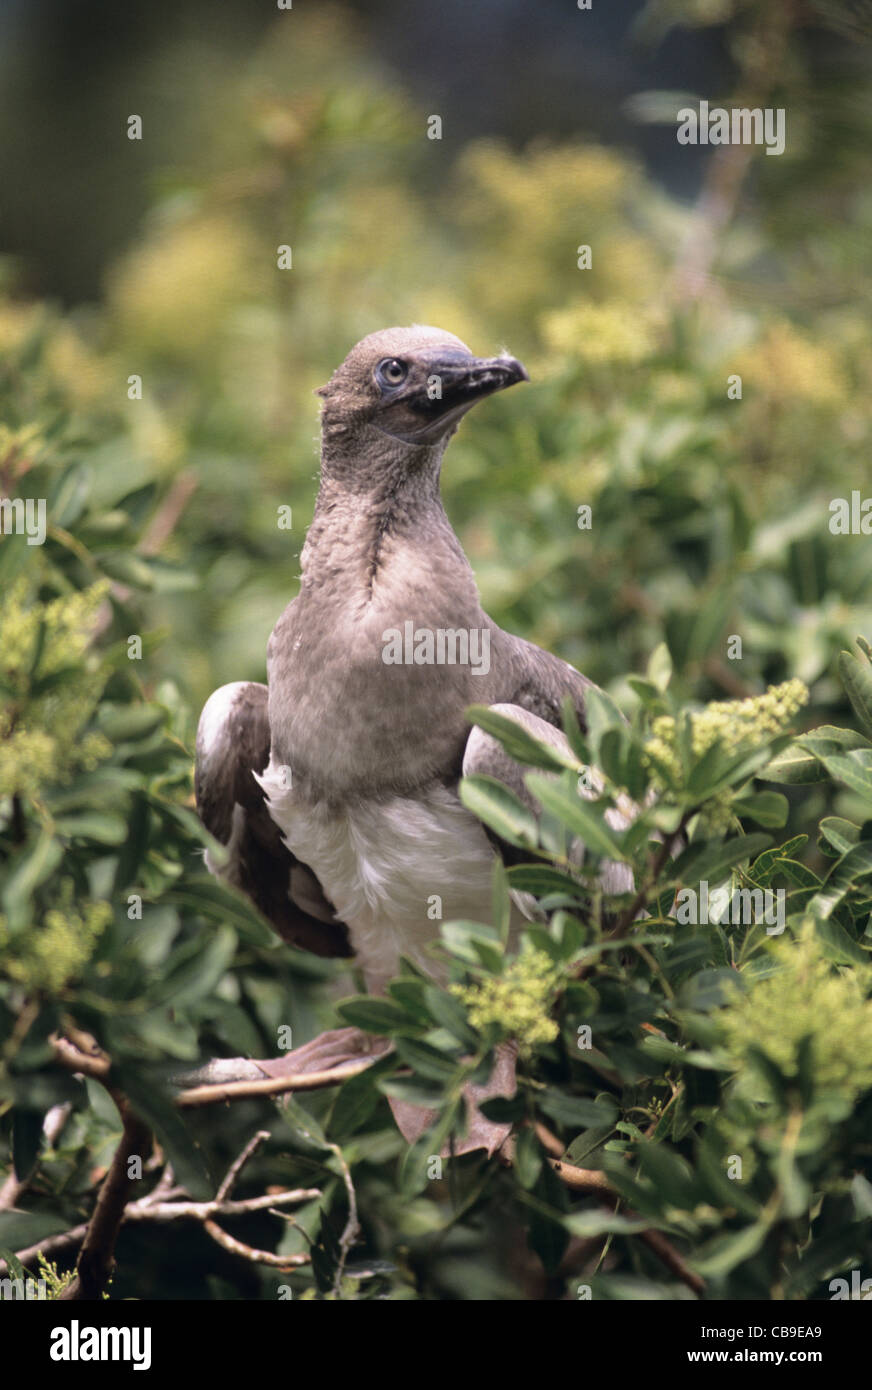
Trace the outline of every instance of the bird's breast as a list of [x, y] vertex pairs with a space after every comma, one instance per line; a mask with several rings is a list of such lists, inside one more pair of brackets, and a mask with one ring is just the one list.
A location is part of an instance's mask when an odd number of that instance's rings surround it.
[[277, 629], [271, 648], [269, 675], [269, 714], [274, 757], [328, 798], [377, 797], [392, 793], [410, 793], [426, 782], [457, 777], [468, 730], [464, 709], [484, 696], [484, 685], [490, 665], [489, 637], [483, 629], [451, 623], [452, 614], [434, 605], [324, 605], [318, 615], [297, 604], [293, 623]]
[[463, 807], [453, 789], [435, 784], [414, 798], [365, 799], [340, 807], [312, 801], [298, 789], [284, 784], [281, 768], [270, 765], [261, 779], [271, 813], [292, 853], [313, 870], [340, 919], [346, 923], [369, 989], [378, 992], [396, 972], [403, 954], [427, 971], [438, 975], [438, 963], [428, 947], [439, 935], [439, 921], [455, 918], [489, 921], [493, 851], [478, 821]]

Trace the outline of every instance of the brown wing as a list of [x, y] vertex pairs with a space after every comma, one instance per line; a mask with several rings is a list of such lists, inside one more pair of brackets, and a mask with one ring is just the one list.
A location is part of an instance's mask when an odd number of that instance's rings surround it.
[[252, 774], [266, 768], [271, 750], [266, 686], [255, 682], [239, 682], [221, 687], [209, 699], [200, 717], [196, 747], [195, 792], [198, 812], [205, 827], [230, 852], [229, 864], [218, 869], [205, 857], [211, 872], [241, 888], [287, 942], [322, 956], [348, 956], [352, 953], [345, 924], [337, 920], [315, 874], [290, 853], [269, 814], [262, 790]]

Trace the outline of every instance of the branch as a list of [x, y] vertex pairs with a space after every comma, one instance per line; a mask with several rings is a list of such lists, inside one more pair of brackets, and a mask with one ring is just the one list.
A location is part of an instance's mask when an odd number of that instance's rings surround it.
[[[321, 1196], [320, 1188], [301, 1188], [237, 1201], [213, 1201], [200, 1203], [188, 1201], [156, 1201], [154, 1193], [126, 1206], [121, 1224], [159, 1223], [187, 1219], [205, 1223], [217, 1217], [232, 1217], [313, 1200]], [[83, 1223], [67, 1231], [47, 1238], [31, 1246], [15, 1252], [22, 1264], [26, 1265], [40, 1254], [49, 1256], [81, 1243], [88, 1230], [88, 1223]], [[298, 1256], [276, 1258], [302, 1263]], [[5, 1261], [0, 1261], [0, 1272], [8, 1273]]]
[[204, 1230], [224, 1249], [250, 1262], [263, 1264], [283, 1269], [289, 1269], [310, 1263], [310, 1255], [306, 1253], [281, 1256], [249, 1246], [231, 1236], [210, 1219], [204, 1223]]
[[93, 1300], [99, 1298], [114, 1268], [114, 1250], [118, 1232], [123, 1221], [128, 1193], [133, 1180], [128, 1176], [129, 1160], [134, 1155], [141, 1155], [150, 1144], [150, 1130], [134, 1113], [125, 1098], [116, 1092], [110, 1091], [121, 1113], [123, 1124], [122, 1136], [101, 1189], [82, 1244], [73, 1281], [59, 1296], [64, 1301]]
[[216, 1202], [221, 1202], [228, 1197], [243, 1167], [256, 1150], [270, 1135], [268, 1131], [261, 1130], [254, 1135], [230, 1167], [216, 1194]]
[[[549, 1163], [561, 1182], [573, 1190], [596, 1193], [611, 1209], [614, 1200], [620, 1201], [620, 1195], [602, 1171], [582, 1169], [566, 1163], [558, 1155], [563, 1153], [564, 1147], [559, 1139], [542, 1124], [538, 1122], [535, 1127], [538, 1137], [549, 1155]], [[706, 1287], [702, 1278], [690, 1269], [680, 1254], [661, 1231], [649, 1228], [638, 1233], [640, 1238], [669, 1270], [698, 1296], [702, 1296]], [[626, 1208], [625, 1215], [632, 1220], [645, 1219], [635, 1212]]]
[[232, 1083], [203, 1085], [180, 1092], [175, 1098], [175, 1104], [182, 1108], [197, 1107], [214, 1103], [258, 1096], [277, 1095], [296, 1090], [316, 1090], [341, 1082], [371, 1066], [378, 1058], [372, 1057], [323, 1071]]

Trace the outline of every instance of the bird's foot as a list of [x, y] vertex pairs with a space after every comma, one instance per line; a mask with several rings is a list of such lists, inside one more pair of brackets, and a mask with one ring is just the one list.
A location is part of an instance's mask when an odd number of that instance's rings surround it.
[[[494, 1066], [488, 1081], [481, 1085], [467, 1085], [463, 1090], [467, 1119], [466, 1135], [454, 1140], [453, 1146], [443, 1148], [441, 1157], [455, 1156], [482, 1149], [491, 1157], [503, 1147], [511, 1131], [511, 1124], [501, 1124], [488, 1120], [479, 1108], [482, 1103], [496, 1096], [511, 1098], [516, 1092], [516, 1067], [517, 1047], [510, 1042], [497, 1046]], [[390, 1103], [397, 1126], [409, 1144], [415, 1143], [434, 1120], [436, 1112], [391, 1098]]]
[[374, 1060], [388, 1050], [392, 1044], [388, 1039], [371, 1036], [353, 1026], [326, 1031], [307, 1043], [276, 1058], [258, 1059], [256, 1065], [269, 1077], [281, 1077], [292, 1075], [306, 1075], [340, 1068], [345, 1064], [370, 1058]]
[[[393, 1047], [389, 1039], [373, 1036], [353, 1027], [325, 1031], [311, 1041], [276, 1058], [260, 1059], [253, 1063], [264, 1075], [277, 1078], [292, 1075], [307, 1075], [341, 1069], [344, 1065], [369, 1058], [374, 1061]], [[468, 1084], [463, 1091], [468, 1126], [465, 1135], [443, 1150], [441, 1157], [455, 1156], [482, 1149], [491, 1157], [503, 1147], [511, 1131], [511, 1125], [491, 1122], [480, 1111], [481, 1104], [496, 1096], [513, 1097], [516, 1089], [515, 1069], [517, 1050], [512, 1043], [497, 1046], [494, 1066], [487, 1082], [479, 1085]], [[389, 1097], [390, 1106], [399, 1130], [408, 1143], [415, 1143], [435, 1119], [434, 1111]]]

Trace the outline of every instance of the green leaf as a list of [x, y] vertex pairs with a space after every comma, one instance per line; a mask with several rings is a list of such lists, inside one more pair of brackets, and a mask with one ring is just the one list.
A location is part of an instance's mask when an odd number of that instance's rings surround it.
[[133, 1109], [155, 1133], [172, 1164], [176, 1176], [195, 1200], [208, 1200], [214, 1193], [214, 1181], [210, 1173], [208, 1160], [199, 1140], [194, 1138], [187, 1128], [179, 1111], [173, 1104], [160, 1083], [145, 1073], [137, 1063], [123, 1063], [112, 1070], [112, 1081], [129, 1100]]
[[466, 1048], [471, 1051], [476, 1051], [479, 1045], [478, 1037], [467, 1021], [466, 1012], [460, 1001], [433, 985], [425, 987], [425, 1000], [435, 1021], [443, 1027]]
[[400, 1005], [387, 1000], [360, 994], [337, 1004], [337, 1011], [346, 1023], [360, 1028], [364, 1031], [379, 1034], [390, 1035], [398, 1030], [418, 1032], [419, 1028]]
[[668, 713], [668, 704], [655, 684], [644, 678], [632, 676], [627, 678], [627, 683], [637, 696], [644, 707], [653, 717]]
[[585, 693], [585, 716], [588, 728], [587, 739], [594, 756], [598, 755], [600, 741], [607, 729], [626, 727], [626, 721], [613, 699], [597, 686], [590, 686]]
[[868, 740], [856, 731], [829, 725], [824, 725], [797, 738], [757, 774], [763, 780], [789, 784], [808, 784], [826, 780], [821, 760], [827, 755], [836, 755], [845, 750], [868, 747]]
[[706, 1278], [722, 1278], [731, 1272], [735, 1267], [756, 1255], [765, 1241], [769, 1228], [768, 1223], [759, 1221], [737, 1232], [718, 1236], [702, 1247], [691, 1263], [696, 1272]]
[[[819, 917], [815, 916], [815, 933], [824, 946], [823, 955], [839, 964], [850, 964], [868, 966], [872, 961], [872, 953], [869, 948], [862, 948], [833, 917]], [[813, 912], [815, 900], [813, 897], [808, 905], [809, 910]]]
[[555, 1272], [566, 1251], [570, 1236], [565, 1224], [568, 1201], [567, 1192], [549, 1163], [543, 1162], [535, 1187], [526, 1199], [529, 1208], [528, 1221], [528, 1238], [530, 1246], [539, 1257], [547, 1273]]
[[626, 857], [620, 836], [607, 825], [598, 804], [586, 801], [568, 792], [565, 787], [538, 774], [527, 774], [525, 780], [529, 789], [543, 807], [557, 817], [570, 832], [580, 838], [586, 848], [602, 857], [624, 861]]
[[778, 871], [779, 861], [783, 858], [787, 858], [801, 850], [805, 845], [808, 839], [807, 835], [799, 835], [792, 838], [780, 846], [773, 847], [763, 852], [749, 868], [748, 873], [753, 882], [759, 886], [767, 887]]
[[544, 1113], [561, 1125], [586, 1129], [614, 1126], [619, 1114], [618, 1106], [613, 1100], [604, 1096], [595, 1100], [571, 1095], [555, 1087], [550, 1087], [536, 1096], [537, 1105]]
[[872, 843], [862, 842], [851, 847], [832, 868], [819, 892], [810, 900], [809, 907], [819, 918], [828, 918], [831, 914], [860, 881], [872, 875]]
[[118, 814], [88, 811], [58, 817], [54, 825], [58, 832], [73, 839], [88, 839], [104, 845], [115, 846], [123, 844], [127, 838], [127, 828], [125, 820]]
[[563, 699], [561, 708], [563, 728], [570, 747], [580, 763], [584, 766], [588, 765], [590, 761], [590, 753], [587, 742], [581, 731], [575, 706], [571, 697], [567, 695]]
[[396, 1054], [406, 1064], [412, 1067], [416, 1073], [435, 1081], [446, 1084], [452, 1081], [458, 1073], [458, 1062], [437, 1049], [422, 1041], [408, 1038], [398, 1038], [396, 1042]]
[[782, 784], [801, 785], [821, 782], [826, 780], [826, 773], [818, 758], [796, 741], [793, 745], [778, 755], [757, 774], [763, 780]]
[[658, 1194], [664, 1201], [681, 1209], [691, 1210], [698, 1199], [696, 1179], [688, 1163], [664, 1144], [642, 1139], [638, 1144], [639, 1173], [655, 1186]]
[[721, 882], [728, 870], [744, 860], [753, 857], [771, 844], [771, 836], [757, 833], [720, 842], [707, 842], [691, 844], [676, 860], [670, 872], [672, 878], [681, 882], [688, 887], [695, 887], [703, 878], [710, 883]]
[[651, 1229], [651, 1222], [645, 1219], [631, 1218], [616, 1212], [595, 1210], [572, 1213], [564, 1219], [566, 1227], [572, 1235], [584, 1239], [596, 1238], [610, 1233], [628, 1235]]
[[48, 830], [43, 829], [35, 839], [26, 844], [20, 854], [9, 862], [8, 874], [2, 894], [2, 901], [6, 912], [11, 916], [17, 915], [40, 885], [48, 879], [58, 866], [63, 856], [64, 846]]
[[665, 691], [671, 680], [673, 669], [672, 661], [667, 644], [661, 641], [654, 649], [649, 659], [646, 673], [649, 679], [661, 693]]
[[388, 1097], [422, 1109], [438, 1111], [444, 1100], [444, 1090], [438, 1083], [426, 1081], [417, 1076], [393, 1075], [379, 1079], [378, 1089]]
[[28, 1181], [36, 1165], [41, 1144], [44, 1116], [41, 1111], [21, 1108], [12, 1108], [12, 1145], [13, 1167], [15, 1175], [19, 1180]]
[[104, 702], [99, 711], [97, 720], [99, 728], [112, 742], [118, 743], [126, 741], [144, 739], [153, 733], [166, 722], [166, 713], [163, 708], [150, 704], [111, 704]]
[[255, 945], [269, 946], [275, 942], [275, 934], [251, 903], [242, 893], [207, 875], [187, 873], [181, 884], [165, 891], [162, 898], [163, 903], [176, 905], [201, 914], [211, 920], [232, 925], [243, 940]]
[[736, 799], [733, 804], [734, 811], [741, 817], [746, 817], [762, 825], [775, 828], [785, 826], [789, 811], [789, 804], [786, 797], [776, 792], [766, 791]]
[[503, 957], [503, 948], [495, 928], [475, 922], [448, 922], [441, 925], [440, 936], [453, 955], [473, 965], [482, 965], [487, 969], [499, 973], [502, 967]]
[[844, 854], [852, 848], [858, 841], [860, 833], [860, 827], [849, 821], [840, 817], [833, 816], [824, 818], [819, 825], [819, 829], [822, 839], [840, 854]]
[[513, 1167], [519, 1183], [525, 1190], [531, 1190], [538, 1180], [544, 1157], [541, 1145], [534, 1129], [529, 1126], [521, 1129], [517, 1136]]
[[865, 655], [861, 658], [844, 651], [840, 654], [838, 663], [839, 671], [844, 686], [861, 726], [868, 736], [872, 737], [872, 667]]
[[516, 865], [507, 870], [507, 877], [510, 888], [519, 891], [532, 893], [539, 897], [557, 893], [568, 895], [575, 899], [582, 897], [586, 891], [584, 885], [569, 875], [548, 865]]
[[535, 816], [510, 789], [496, 779], [485, 775], [473, 775], [462, 779], [459, 785], [460, 799], [464, 806], [491, 828], [500, 838], [517, 847], [527, 849], [535, 848], [538, 843], [538, 829]]
[[505, 943], [508, 938], [511, 915], [511, 902], [508, 883], [505, 868], [499, 857], [495, 856], [493, 861], [491, 883], [492, 922], [501, 942]]
[[21, 1250], [38, 1243], [53, 1235], [61, 1234], [70, 1225], [64, 1218], [45, 1211], [30, 1213], [19, 1211], [0, 1211], [0, 1245], [13, 1251]]
[[334, 1140], [341, 1143], [360, 1130], [378, 1105], [381, 1094], [377, 1083], [396, 1067], [396, 1058], [393, 1054], [378, 1060], [365, 1070], [351, 1077], [339, 1088], [330, 1114], [329, 1133]]
[[827, 770], [835, 780], [842, 782], [872, 803], [872, 749], [855, 749], [845, 753], [824, 756], [822, 760]]
[[572, 752], [559, 746], [554, 746], [534, 737], [520, 723], [486, 706], [472, 705], [465, 712], [468, 719], [498, 740], [510, 757], [523, 764], [550, 770], [561, 771], [566, 768], [578, 771], [578, 760]]

